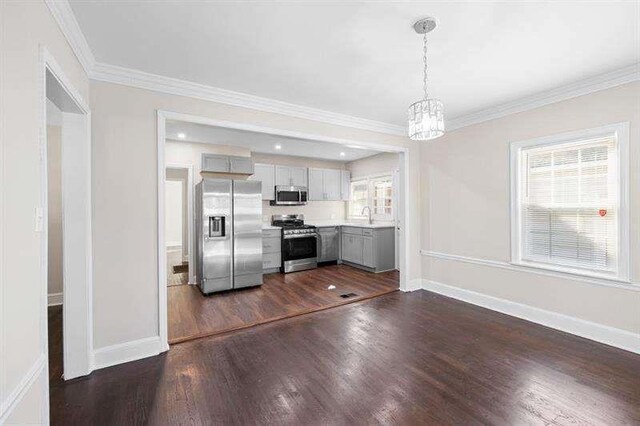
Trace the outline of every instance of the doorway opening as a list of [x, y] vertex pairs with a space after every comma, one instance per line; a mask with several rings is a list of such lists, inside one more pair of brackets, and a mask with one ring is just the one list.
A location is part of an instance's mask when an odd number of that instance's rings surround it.
[[[407, 287], [407, 241], [404, 237], [407, 220], [406, 191], [407, 148], [339, 139], [219, 121], [182, 114], [158, 111], [158, 119], [159, 213], [159, 245], [163, 251], [159, 259], [160, 292], [159, 319], [160, 337], [167, 345], [227, 332], [380, 296]], [[164, 249], [178, 246], [177, 221], [170, 219], [185, 209], [177, 206], [185, 198], [175, 196], [179, 188], [167, 189], [176, 178], [170, 165], [176, 163], [193, 169], [192, 193], [190, 221], [193, 226], [189, 246], [190, 286], [167, 286], [167, 275], [174, 270]], [[234, 223], [241, 223], [244, 230], [253, 229], [252, 220], [256, 221], [256, 231], [258, 266], [262, 279], [248, 286], [242, 277], [236, 278], [237, 258], [243, 259], [239, 267], [249, 270], [253, 250], [242, 241], [242, 253], [236, 253], [234, 240], [249, 236], [234, 234]], [[236, 206], [236, 182], [257, 181], [261, 186], [243, 196], [242, 207]], [[294, 216], [299, 230], [292, 241], [285, 238], [283, 215]], [[221, 212], [204, 212], [206, 203]], [[211, 252], [206, 252], [206, 246], [225, 247]], [[212, 260], [210, 271], [205, 271], [207, 258]], [[290, 255], [292, 260], [290, 269], [286, 264]], [[171, 221], [175, 227], [172, 232], [168, 226]], [[220, 186], [228, 189], [206, 190]], [[204, 273], [218, 274], [209, 278]], [[218, 243], [226, 238], [230, 243]]]
[[165, 221], [167, 280], [167, 286], [173, 286], [186, 285], [194, 282], [191, 276], [192, 264], [190, 260], [192, 232], [192, 180], [193, 167], [189, 165], [170, 164], [166, 166], [165, 171], [166, 180], [165, 187]]
[[92, 293], [91, 248], [91, 165], [90, 134], [90, 110], [51, 55], [43, 48], [41, 52], [43, 76], [42, 105], [43, 113], [41, 146], [42, 211], [39, 227], [43, 234], [42, 243], [43, 298], [46, 302], [42, 318], [43, 345], [48, 356], [49, 385], [55, 386], [67, 380], [91, 373], [92, 329], [91, 297]]

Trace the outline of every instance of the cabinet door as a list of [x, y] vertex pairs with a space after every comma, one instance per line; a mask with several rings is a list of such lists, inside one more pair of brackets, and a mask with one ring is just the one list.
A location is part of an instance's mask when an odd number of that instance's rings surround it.
[[307, 187], [307, 169], [303, 167], [290, 167], [290, 177], [292, 186], [302, 186]]
[[342, 259], [356, 264], [362, 264], [363, 260], [363, 237], [361, 236], [349, 234], [342, 234]]
[[350, 182], [351, 178], [350, 171], [345, 170], [341, 170], [341, 200], [345, 201], [349, 201], [350, 197]]
[[254, 174], [254, 166], [251, 157], [229, 156], [230, 162], [230, 173], [247, 174]]
[[202, 158], [201, 171], [206, 172], [210, 172], [229, 173], [230, 168], [229, 161], [229, 157], [225, 155], [206, 154], [202, 154]]
[[324, 169], [324, 188], [325, 200], [331, 200], [336, 201], [341, 199], [341, 171], [334, 169]]
[[311, 201], [315, 201], [324, 200], [323, 170], [319, 169], [309, 168], [308, 171], [309, 177], [308, 179], [309, 183], [308, 188], [308, 199]]
[[371, 268], [375, 267], [374, 245], [373, 241], [373, 237], [364, 236], [362, 237], [363, 243], [363, 260], [362, 264]]
[[275, 185], [280, 186], [292, 186], [290, 175], [290, 168], [286, 166], [281, 166], [277, 165], [279, 166], [275, 166]]
[[254, 164], [254, 174], [248, 178], [249, 180], [262, 181], [262, 200], [274, 200], [275, 198], [274, 182], [275, 176], [274, 177], [275, 169], [273, 165], [265, 164]]

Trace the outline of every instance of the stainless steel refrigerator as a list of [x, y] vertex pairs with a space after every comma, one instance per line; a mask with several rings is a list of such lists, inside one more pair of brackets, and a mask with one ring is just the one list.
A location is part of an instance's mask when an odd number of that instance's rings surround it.
[[262, 285], [262, 233], [261, 229], [262, 203], [261, 182], [257, 181], [213, 179], [205, 178], [196, 185], [196, 230], [197, 242], [196, 273], [197, 283], [202, 292], [206, 294], [238, 288]]

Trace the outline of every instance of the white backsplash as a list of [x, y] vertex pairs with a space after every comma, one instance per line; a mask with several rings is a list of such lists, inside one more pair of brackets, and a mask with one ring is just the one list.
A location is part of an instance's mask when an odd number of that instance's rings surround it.
[[346, 202], [342, 201], [311, 201], [307, 204], [302, 206], [271, 206], [268, 201], [263, 201], [263, 222], [270, 223], [272, 215], [297, 214], [304, 214], [305, 221], [320, 220], [344, 220], [346, 216]]

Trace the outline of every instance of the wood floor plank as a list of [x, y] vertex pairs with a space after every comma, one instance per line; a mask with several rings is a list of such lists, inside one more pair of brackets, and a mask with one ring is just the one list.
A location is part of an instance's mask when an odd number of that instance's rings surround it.
[[409, 293], [396, 292], [372, 299], [237, 332], [176, 345], [160, 356], [96, 371], [86, 378], [51, 385], [51, 420], [53, 425], [94, 424], [98, 425], [259, 424], [325, 425], [330, 424], [595, 424], [619, 425], [640, 423], [640, 356], [422, 290]]
[[[168, 331], [170, 344], [175, 344], [198, 338], [214, 335], [325, 309], [381, 295], [397, 290], [399, 286], [399, 271], [392, 271], [375, 274], [345, 265], [329, 265], [312, 270], [286, 274], [269, 274], [264, 276], [264, 285], [257, 287], [220, 293], [204, 297], [196, 286], [177, 286], [168, 288]], [[345, 300], [339, 296], [345, 293], [357, 293], [354, 297]], [[329, 285], [336, 285], [335, 290], [328, 290]]]

